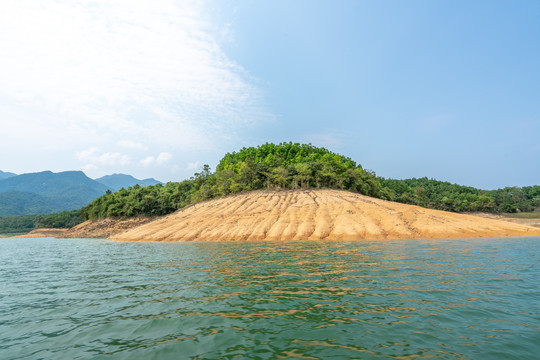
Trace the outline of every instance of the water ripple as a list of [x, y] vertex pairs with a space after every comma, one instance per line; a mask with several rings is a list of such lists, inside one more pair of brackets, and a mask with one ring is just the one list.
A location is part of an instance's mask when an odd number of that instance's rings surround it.
[[515, 239], [412, 241], [192, 243], [169, 244], [157, 243], [118, 243], [93, 239], [0, 239], [0, 359], [177, 359], [181, 358], [204, 359], [387, 359], [534, 359], [540, 351], [540, 238], [513, 238]]

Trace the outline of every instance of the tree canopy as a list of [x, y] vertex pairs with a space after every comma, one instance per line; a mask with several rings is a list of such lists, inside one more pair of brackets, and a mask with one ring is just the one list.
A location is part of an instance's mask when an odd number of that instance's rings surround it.
[[380, 184], [390, 192], [390, 198], [394, 201], [442, 210], [458, 212], [486, 212], [507, 213], [526, 212], [535, 211], [540, 205], [540, 186], [518, 187], [510, 187], [488, 191], [460, 185], [425, 178], [403, 180], [387, 179], [380, 178]]
[[70, 228], [82, 222], [80, 210], [73, 210], [57, 213], [33, 215], [24, 215], [5, 217], [0, 217], [0, 234], [18, 234], [25, 233], [38, 228]]
[[342, 189], [378, 198], [437, 209], [460, 212], [469, 211], [505, 212], [532, 211], [540, 206], [540, 186], [517, 188], [517, 187], [488, 191], [425, 178], [400, 180], [379, 178], [371, 171], [366, 170], [350, 158], [310, 144], [289, 143], [276, 144], [267, 143], [260, 146], [243, 148], [237, 152], [227, 153], [218, 164], [214, 173], [207, 164], [191, 178], [183, 181], [142, 187], [138, 185], [103, 195], [81, 210], [82, 216], [87, 219], [96, 219], [110, 217], [154, 216], [168, 214], [191, 204], [210, 199], [246, 191], [266, 189], [316, 189], [323, 188]]
[[108, 217], [120, 217], [164, 215], [193, 203], [245, 191], [265, 189], [296, 189], [331, 188], [348, 190], [375, 197], [388, 198], [387, 192], [383, 189], [374, 173], [365, 170], [349, 158], [309, 144], [288, 143], [274, 144], [268, 143], [260, 146], [244, 148], [237, 152], [227, 153], [218, 164], [214, 174], [208, 165], [204, 165], [202, 170], [189, 179], [184, 181], [144, 187], [135, 186], [102, 196], [96, 199], [81, 211], [88, 220]]

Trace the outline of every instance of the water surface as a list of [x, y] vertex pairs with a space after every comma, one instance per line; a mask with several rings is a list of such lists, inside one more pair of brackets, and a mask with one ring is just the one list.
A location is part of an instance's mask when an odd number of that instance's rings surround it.
[[96, 239], [0, 239], [0, 359], [244, 359], [537, 359], [540, 353], [540, 237], [503, 239], [325, 242], [163, 243], [120, 243]]

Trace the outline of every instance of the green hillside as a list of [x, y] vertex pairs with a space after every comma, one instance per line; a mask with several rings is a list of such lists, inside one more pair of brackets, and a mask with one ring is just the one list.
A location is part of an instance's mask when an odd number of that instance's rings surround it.
[[460, 212], [468, 211], [505, 212], [532, 211], [540, 207], [540, 186], [517, 188], [517, 187], [488, 191], [425, 178], [401, 180], [379, 178], [373, 172], [365, 170], [351, 159], [322, 148], [302, 144], [284, 143], [277, 145], [268, 143], [257, 147], [244, 148], [237, 152], [227, 153], [219, 163], [214, 174], [206, 164], [201, 171], [188, 180], [146, 187], [136, 186], [99, 197], [81, 211], [86, 219], [95, 219], [109, 217], [127, 217], [145, 215], [165, 215], [185, 206], [205, 200], [246, 191], [262, 189], [308, 189], [329, 188], [346, 190], [374, 197], [437, 209]]
[[82, 171], [71, 171], [56, 173], [45, 171], [46, 172], [32, 173], [19, 175], [0, 180], [0, 216], [5, 216], [48, 213], [81, 208], [106, 192], [107, 187], [89, 178]]
[[330, 188], [344, 189], [375, 197], [388, 198], [389, 194], [380, 185], [375, 175], [359, 166], [351, 159], [322, 148], [318, 148], [311, 145], [287, 143], [277, 145], [268, 143], [257, 147], [243, 148], [239, 152], [227, 153], [218, 165], [216, 172], [212, 173], [207, 165], [190, 179], [177, 183], [144, 187], [136, 186], [99, 197], [81, 211], [86, 219], [95, 219], [108, 217], [165, 215], [192, 203], [245, 191], [273, 188], [293, 189]]
[[0, 193], [0, 217], [31, 214], [39, 214], [57, 212], [62, 210], [61, 206], [57, 206], [52, 200], [47, 197], [33, 193], [18, 191], [10, 191], [8, 192]]
[[531, 212], [537, 210], [540, 206], [540, 186], [512, 187], [488, 191], [431, 179], [425, 178], [400, 180], [379, 178], [381, 186], [389, 191], [391, 199], [398, 202], [436, 209], [457, 212], [481, 212], [504, 213]]
[[53, 214], [27, 215], [4, 217], [0, 217], [0, 234], [7, 235], [23, 234], [38, 228], [70, 228], [82, 222], [83, 220], [80, 216], [80, 210], [72, 210]]
[[97, 194], [103, 193], [107, 190], [105, 186], [89, 178], [81, 171], [68, 171], [56, 173], [48, 171], [23, 174], [10, 177], [0, 181], [0, 192], [17, 191], [32, 192], [40, 195], [49, 196], [56, 196], [63, 195], [67, 193], [71, 196], [75, 193], [82, 192], [79, 196], [83, 198]]

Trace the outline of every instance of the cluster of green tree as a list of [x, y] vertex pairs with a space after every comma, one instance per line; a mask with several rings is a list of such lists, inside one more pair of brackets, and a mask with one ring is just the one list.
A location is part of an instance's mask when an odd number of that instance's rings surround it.
[[540, 185], [533, 185], [535, 186], [517, 187], [506, 187], [506, 188], [488, 191], [488, 195], [492, 198], [496, 205], [496, 211], [505, 213], [528, 212], [536, 211], [540, 210]]
[[176, 183], [170, 183], [145, 187], [135, 186], [113, 193], [109, 192], [82, 209], [83, 216], [88, 219], [95, 219], [109, 217], [120, 217], [165, 215], [187, 205], [214, 198], [251, 190], [268, 189], [291, 189], [332, 188], [348, 190], [371, 196], [389, 199], [389, 193], [381, 187], [375, 174], [365, 170], [349, 158], [315, 146], [295, 143], [284, 143], [277, 145], [268, 143], [257, 147], [242, 148], [240, 151], [226, 154], [217, 166], [216, 171], [212, 173], [209, 166], [205, 165], [200, 173], [196, 173], [191, 179]]
[[147, 186], [143, 187], [139, 185], [135, 185], [126, 189], [123, 188], [116, 192], [107, 191], [105, 195], [101, 196], [85, 207], [81, 209], [83, 218], [92, 220], [110, 217], [122, 217], [153, 216], [166, 215], [191, 203], [192, 194], [197, 190], [203, 180], [198, 173], [197, 177], [177, 183], [178, 182], [170, 182], [165, 185], [160, 184]]
[[265, 189], [295, 189], [330, 188], [347, 190], [374, 197], [437, 209], [460, 212], [465, 211], [505, 212], [528, 211], [539, 206], [539, 186], [524, 188], [509, 188], [492, 191], [485, 191], [477, 189], [424, 178], [420, 179], [397, 180], [378, 178], [373, 172], [365, 170], [349, 158], [309, 144], [283, 143], [277, 145], [268, 143], [257, 147], [244, 148], [237, 152], [229, 153], [224, 156], [213, 174], [208, 165], [188, 180], [144, 187], [137, 185], [113, 193], [109, 191], [81, 210], [82, 216], [86, 219], [96, 219], [110, 217], [124, 217], [165, 215], [191, 204], [210, 199], [246, 191]]
[[8, 235], [11, 234], [23, 234], [38, 228], [70, 228], [80, 223], [85, 220], [81, 216], [80, 210], [74, 210], [70, 211], [66, 211], [58, 213], [34, 215], [23, 215], [0, 218], [0, 234]]
[[79, 208], [78, 210], [64, 211], [64, 212], [49, 214], [41, 214], [36, 216], [34, 223], [34, 228], [70, 228], [79, 224], [85, 221], [81, 215], [81, 211]]
[[540, 206], [540, 186], [521, 187], [509, 187], [502, 189], [488, 191], [431, 179], [425, 178], [400, 180], [379, 178], [381, 185], [389, 191], [391, 200], [403, 203], [417, 205], [424, 207], [455, 212], [474, 212], [478, 211], [485, 212], [510, 213], [533, 211]]
[[37, 215], [19, 215], [21, 216], [0, 217], [0, 234], [6, 235], [10, 235], [21, 234], [26, 233], [34, 229], [34, 222]]
[[258, 147], [244, 148], [238, 152], [226, 154], [217, 166], [215, 174], [208, 176], [206, 182], [201, 189], [201, 196], [215, 197], [232, 194], [243, 191], [278, 188], [286, 189], [332, 188], [348, 190], [375, 197], [385, 197], [386, 195], [382, 190], [375, 174], [365, 170], [349, 158], [332, 152], [324, 148], [319, 148], [309, 144], [285, 143], [277, 145], [268, 143]]

